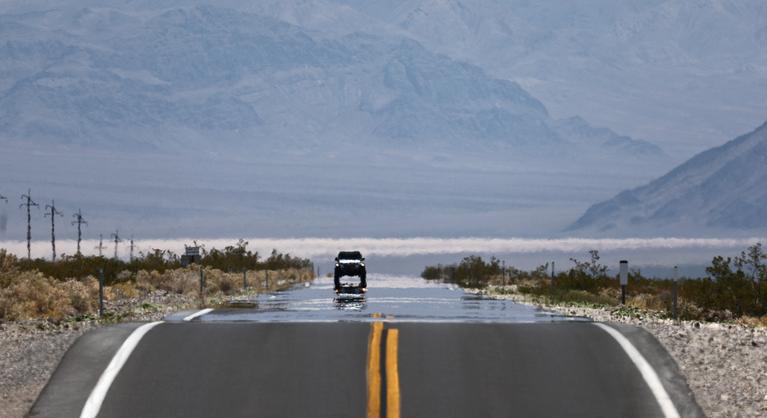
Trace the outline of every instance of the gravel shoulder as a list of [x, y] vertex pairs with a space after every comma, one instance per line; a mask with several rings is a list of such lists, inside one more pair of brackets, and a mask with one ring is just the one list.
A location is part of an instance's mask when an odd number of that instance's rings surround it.
[[706, 415], [710, 417], [767, 417], [767, 328], [734, 323], [703, 323], [695, 321], [678, 321], [662, 318], [659, 314], [631, 309], [588, 307], [544, 304], [519, 294], [498, 294], [491, 290], [482, 292], [492, 297], [511, 299], [521, 302], [535, 305], [545, 310], [557, 312], [568, 316], [589, 317], [596, 321], [628, 324], [642, 327], [654, 335], [676, 361], [696, 399]]
[[97, 325], [93, 322], [69, 323], [55, 325], [40, 321], [0, 323], [0, 396], [2, 400], [0, 408], [0, 418], [23, 417], [34, 402], [61, 358], [72, 343], [81, 335]]
[[119, 300], [115, 303], [107, 302], [105, 307], [110, 316], [105, 320], [98, 320], [94, 318], [85, 318], [81, 320], [69, 320], [56, 323], [45, 320], [16, 321], [0, 323], [0, 418], [17, 418], [24, 417], [66, 352], [79, 336], [96, 327], [113, 323], [117, 321], [151, 321], [160, 320], [168, 313], [197, 306], [198, 302], [197, 298], [163, 291], [155, 291], [143, 297]]

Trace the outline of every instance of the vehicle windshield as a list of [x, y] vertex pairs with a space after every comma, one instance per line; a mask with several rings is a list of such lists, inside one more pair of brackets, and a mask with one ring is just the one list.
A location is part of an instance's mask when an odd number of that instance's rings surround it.
[[360, 252], [358, 251], [343, 251], [339, 253], [337, 258], [340, 260], [361, 260], [362, 256]]

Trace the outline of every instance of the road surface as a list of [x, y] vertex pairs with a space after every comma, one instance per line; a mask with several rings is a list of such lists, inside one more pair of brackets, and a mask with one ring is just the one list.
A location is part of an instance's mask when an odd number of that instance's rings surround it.
[[[29, 414], [35, 416], [166, 417], [594, 417], [702, 416], [672, 360], [651, 336], [638, 328], [613, 326], [609, 328], [586, 321], [558, 321], [555, 317], [529, 322], [510, 321], [420, 320], [411, 316], [401, 322], [395, 313], [367, 312], [352, 316], [353, 320], [303, 321], [300, 314], [297, 321], [273, 320], [242, 320], [243, 312], [207, 311], [193, 317], [184, 313], [152, 326], [129, 324], [99, 329], [83, 336], [68, 353]], [[104, 376], [138, 330], [146, 330], [104, 389]], [[646, 362], [661, 389], [655, 387], [611, 330], [621, 336]], [[104, 394], [95, 410], [84, 407], [100, 389]], [[396, 308], [392, 302], [392, 312], [411, 312]], [[370, 295], [370, 304], [381, 307], [375, 304], [375, 294]]]

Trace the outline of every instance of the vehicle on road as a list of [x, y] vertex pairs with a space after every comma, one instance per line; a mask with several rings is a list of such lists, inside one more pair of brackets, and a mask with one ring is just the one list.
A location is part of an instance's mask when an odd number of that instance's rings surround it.
[[[334, 288], [336, 293], [360, 294], [366, 292], [367, 288], [365, 259], [359, 251], [341, 251], [335, 259], [334, 280]], [[342, 283], [341, 279], [346, 276], [359, 277], [359, 283], [356, 285], [348, 283]]]

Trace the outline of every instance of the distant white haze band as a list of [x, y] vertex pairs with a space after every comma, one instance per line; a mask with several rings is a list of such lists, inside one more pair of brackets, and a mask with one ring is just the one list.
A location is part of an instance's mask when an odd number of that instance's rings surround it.
[[[553, 252], [579, 254], [592, 249], [603, 251], [706, 249], [743, 249], [758, 242], [767, 242], [765, 238], [634, 238], [612, 239], [566, 238], [557, 239], [494, 238], [350, 238], [346, 239], [312, 238], [247, 238], [248, 250], [257, 251], [264, 256], [268, 256], [272, 249], [298, 256], [310, 258], [329, 257], [341, 250], [358, 250], [367, 256], [404, 256], [473, 253], [522, 254]], [[193, 239], [135, 240], [134, 255], [154, 249], [169, 250], [182, 255], [185, 245], [192, 245]], [[20, 257], [26, 256], [26, 241], [0, 241], [0, 247]], [[237, 239], [219, 239], [197, 239], [198, 243], [209, 249], [216, 248], [221, 249], [236, 243]], [[32, 241], [32, 256], [49, 258], [51, 254], [50, 241]], [[58, 240], [56, 244], [58, 254], [76, 254], [76, 240]], [[83, 254], [93, 255], [98, 253], [98, 240], [84, 240], [81, 245]], [[118, 244], [118, 257], [128, 258], [130, 241], [123, 241]], [[105, 239], [103, 254], [109, 257], [114, 256], [114, 243]]]

